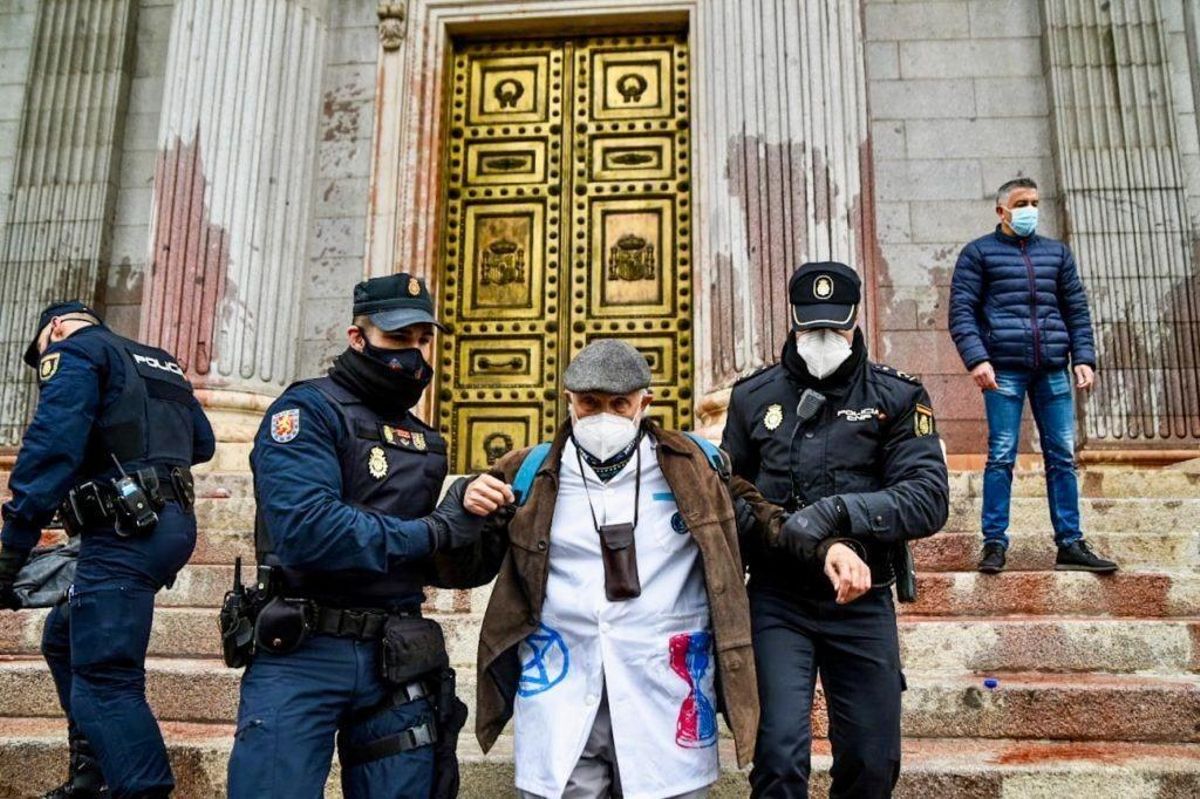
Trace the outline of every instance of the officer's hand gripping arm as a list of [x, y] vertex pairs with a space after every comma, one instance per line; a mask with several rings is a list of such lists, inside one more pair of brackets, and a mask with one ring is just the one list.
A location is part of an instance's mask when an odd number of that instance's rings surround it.
[[893, 543], [930, 536], [939, 531], [948, 519], [949, 490], [947, 469], [932, 416], [928, 394], [920, 388], [909, 412], [894, 419], [883, 446], [881, 469], [886, 487], [878, 491], [839, 495], [847, 508], [849, 535], [857, 539]]
[[[429, 584], [441, 588], [467, 589], [485, 585], [495, 578], [508, 548], [507, 526], [517, 508], [510, 503], [487, 516], [477, 539], [469, 545], [434, 554]], [[507, 497], [511, 500], [511, 483], [520, 462], [516, 457], [518, 453], [510, 453], [498, 462], [486, 475], [493, 481], [509, 489]]]

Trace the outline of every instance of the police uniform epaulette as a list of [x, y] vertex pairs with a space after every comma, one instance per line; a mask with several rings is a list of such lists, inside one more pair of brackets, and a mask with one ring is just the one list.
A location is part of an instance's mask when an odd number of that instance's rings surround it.
[[920, 379], [901, 371], [887, 365], [878, 363], [872, 363], [871, 365], [874, 370], [881, 373], [895, 377], [915, 385], [921, 385]]
[[776, 363], [765, 366], [737, 380], [733, 385], [735, 387], [751, 383], [758, 380], [757, 384], [748, 386], [748, 390], [753, 390], [764, 384], [766, 381], [759, 380], [773, 370], [779, 368], [780, 364]]

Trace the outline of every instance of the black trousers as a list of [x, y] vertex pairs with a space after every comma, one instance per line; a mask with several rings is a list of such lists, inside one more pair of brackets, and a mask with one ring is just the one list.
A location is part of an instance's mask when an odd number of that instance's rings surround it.
[[750, 594], [754, 646], [759, 684], [761, 719], [751, 778], [752, 796], [773, 799], [807, 799], [812, 734], [810, 718], [816, 679], [820, 676], [829, 713], [829, 733], [833, 754], [831, 799], [872, 799], [890, 797], [900, 773], [900, 712], [904, 678], [900, 668], [895, 610], [890, 589], [875, 589], [849, 605], [839, 606], [832, 600], [811, 600], [752, 586]]

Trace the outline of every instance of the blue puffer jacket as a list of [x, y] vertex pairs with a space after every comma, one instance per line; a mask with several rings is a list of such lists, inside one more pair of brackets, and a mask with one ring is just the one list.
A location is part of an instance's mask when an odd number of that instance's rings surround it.
[[996, 231], [967, 244], [959, 255], [952, 278], [949, 314], [950, 333], [968, 370], [986, 360], [995, 367], [1037, 370], [1060, 369], [1071, 363], [1095, 366], [1095, 350], [1087, 299], [1072, 253], [1063, 242], [1036, 235], [1023, 239], [1007, 235], [997, 226]]

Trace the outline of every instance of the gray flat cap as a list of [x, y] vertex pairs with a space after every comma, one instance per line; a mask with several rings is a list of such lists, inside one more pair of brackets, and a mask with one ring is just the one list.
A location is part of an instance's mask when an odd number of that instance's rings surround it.
[[648, 388], [651, 382], [651, 372], [645, 357], [627, 342], [614, 339], [600, 339], [592, 342], [578, 352], [565, 370], [564, 383], [566, 389], [575, 393], [592, 392], [621, 395]]

